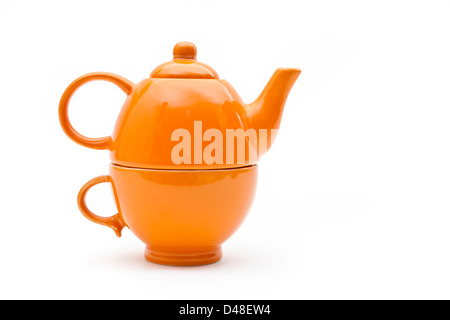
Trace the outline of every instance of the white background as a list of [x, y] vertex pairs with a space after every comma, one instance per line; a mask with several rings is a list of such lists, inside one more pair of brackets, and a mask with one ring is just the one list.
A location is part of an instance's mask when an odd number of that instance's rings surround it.
[[[0, 1], [0, 202], [0, 299], [416, 299], [450, 299], [450, 18], [449, 1], [58, 1]], [[212, 66], [221, 77], [228, 80], [247, 103], [254, 100], [277, 67], [297, 67], [303, 70], [288, 99], [276, 144], [260, 162], [257, 196], [248, 217], [236, 234], [225, 244], [223, 261], [209, 266], [186, 268], [158, 266], [144, 260], [144, 246], [127, 228], [120, 239], [109, 229], [89, 222], [78, 211], [75, 198], [80, 187], [91, 178], [108, 173], [108, 152], [83, 148], [66, 137], [60, 127], [57, 114], [60, 96], [73, 79], [92, 71], [114, 72], [136, 82], [148, 77], [155, 66], [170, 59], [174, 43], [187, 40], [197, 44], [199, 60]], [[76, 129], [89, 137], [110, 135], [125, 95], [111, 83], [95, 82], [80, 89], [72, 100], [69, 115]], [[105, 217], [117, 212], [108, 184], [93, 188], [88, 197], [89, 207]]]

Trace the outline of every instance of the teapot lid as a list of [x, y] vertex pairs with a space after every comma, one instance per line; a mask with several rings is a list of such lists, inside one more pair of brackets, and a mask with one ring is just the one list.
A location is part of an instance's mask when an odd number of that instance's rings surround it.
[[178, 42], [173, 49], [173, 60], [160, 65], [154, 69], [150, 76], [152, 78], [172, 78], [195, 79], [219, 79], [217, 72], [209, 66], [196, 60], [197, 52], [197, 48], [193, 43], [187, 42]]

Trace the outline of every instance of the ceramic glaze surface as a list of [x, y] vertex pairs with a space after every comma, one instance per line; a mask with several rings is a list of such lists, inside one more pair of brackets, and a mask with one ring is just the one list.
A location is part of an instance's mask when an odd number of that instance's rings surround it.
[[[110, 151], [110, 156], [113, 163], [131, 167], [152, 168], [180, 168], [205, 169], [244, 166], [249, 164], [247, 155], [247, 161], [243, 164], [218, 164], [210, 165], [203, 163], [195, 164], [192, 150], [191, 164], [174, 165], [171, 158], [172, 150], [179, 142], [171, 139], [174, 131], [181, 128], [190, 132], [192, 145], [197, 138], [203, 140], [203, 132], [209, 129], [217, 129], [221, 131], [223, 137], [226, 137], [226, 129], [248, 129], [248, 121], [243, 102], [231, 86], [225, 80], [173, 79], [150, 79], [139, 83], [127, 99], [126, 105], [131, 107], [125, 107], [120, 114], [111, 138]], [[195, 132], [194, 121], [201, 121], [202, 132]], [[202, 147], [203, 154], [206, 143]]]

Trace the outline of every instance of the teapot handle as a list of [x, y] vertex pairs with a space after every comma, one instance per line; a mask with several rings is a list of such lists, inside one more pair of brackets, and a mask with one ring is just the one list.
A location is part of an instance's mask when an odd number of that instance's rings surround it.
[[62, 127], [67, 136], [77, 143], [83, 146], [94, 149], [109, 149], [111, 137], [91, 138], [86, 137], [76, 131], [71, 124], [68, 117], [68, 106], [71, 98], [78, 88], [90, 81], [97, 80], [103, 80], [111, 82], [116, 85], [128, 95], [130, 94], [134, 87], [134, 84], [130, 81], [120, 76], [111, 73], [99, 72], [87, 74], [77, 79], [70, 84], [65, 91], [61, 99], [59, 107], [59, 119]]

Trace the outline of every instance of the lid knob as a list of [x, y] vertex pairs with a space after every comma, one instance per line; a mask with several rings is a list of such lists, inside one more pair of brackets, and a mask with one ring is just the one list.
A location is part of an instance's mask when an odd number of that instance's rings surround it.
[[197, 50], [196, 46], [192, 43], [188, 42], [180, 42], [175, 45], [175, 46], [173, 50], [173, 55], [174, 59], [188, 59], [195, 60], [197, 55]]

